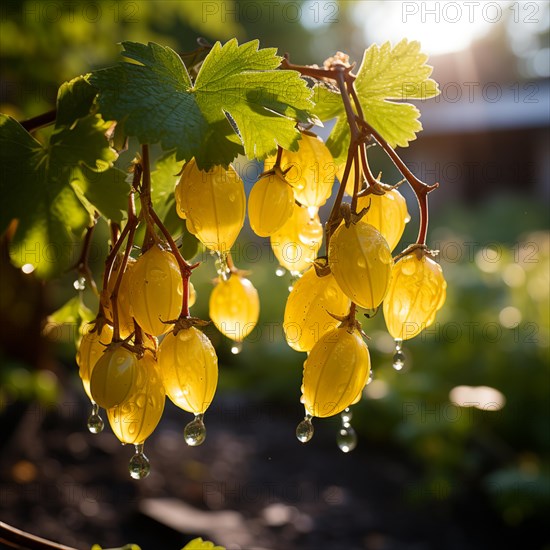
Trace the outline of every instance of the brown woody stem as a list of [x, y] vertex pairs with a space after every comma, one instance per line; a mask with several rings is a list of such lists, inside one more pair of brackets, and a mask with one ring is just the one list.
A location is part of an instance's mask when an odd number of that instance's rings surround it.
[[57, 114], [57, 109], [52, 110], [41, 114], [37, 116], [20, 122], [21, 126], [30, 133], [41, 128], [55, 123]]
[[425, 245], [426, 239], [428, 224], [428, 194], [435, 189], [439, 187], [439, 182], [432, 185], [428, 185], [417, 178], [408, 168], [396, 152], [377, 131], [373, 128], [364, 120], [358, 120], [358, 123], [370, 134], [371, 134], [384, 150], [394, 164], [403, 175], [411, 187], [417, 198], [420, 212], [420, 225], [417, 240], [417, 244]]
[[36, 536], [13, 527], [3, 522], [0, 522], [0, 543], [6, 544], [9, 548], [13, 548], [17, 550], [77, 550], [74, 548], [59, 544]]
[[[352, 159], [355, 158], [355, 149], [360, 148], [359, 156], [362, 169], [369, 186], [378, 183], [370, 170], [364, 144], [371, 135], [384, 150], [412, 188], [417, 198], [420, 212], [420, 226], [416, 244], [425, 245], [428, 223], [428, 194], [439, 186], [438, 182], [430, 186], [419, 180], [407, 167], [396, 152], [378, 132], [365, 121], [364, 115], [354, 83], [356, 77], [351, 71], [352, 67], [346, 67], [340, 64], [336, 64], [329, 68], [320, 68], [297, 65], [290, 63], [286, 54], [281, 64], [282, 69], [294, 70], [305, 76], [321, 80], [328, 79], [335, 80], [339, 88], [349, 124], [351, 137], [345, 169], [340, 188], [326, 226], [327, 246], [331, 235], [338, 224], [339, 210], [348, 176], [351, 168]], [[350, 101], [350, 95], [353, 102], [353, 107]], [[353, 108], [358, 112], [356, 116]], [[355, 166], [359, 170], [359, 163]], [[355, 193], [353, 199], [356, 199]]]
[[180, 317], [189, 317], [189, 278], [193, 269], [196, 265], [192, 266], [184, 259], [170, 233], [166, 228], [154, 209], [151, 201], [150, 186], [150, 172], [149, 153], [147, 145], [142, 145], [143, 178], [142, 191], [145, 195], [141, 195], [142, 203], [142, 208], [147, 211], [145, 214], [150, 221], [152, 234], [154, 234], [153, 224], [156, 224], [167, 241], [180, 269], [183, 285], [182, 307]]
[[[128, 216], [128, 221], [125, 228], [129, 226], [128, 234], [128, 238], [124, 254], [110, 298], [112, 307], [113, 323], [113, 342], [118, 342], [121, 340], [120, 333], [118, 307], [118, 294], [123, 276], [124, 274], [133, 244], [135, 232], [139, 222], [135, 212], [135, 207], [133, 200], [130, 200]], [[118, 242], [122, 243], [122, 235]], [[131, 199], [133, 198], [133, 194], [131, 194]]]
[[141, 166], [143, 172], [140, 189], [141, 215], [146, 225], [146, 231], [142, 247], [142, 251], [145, 252], [154, 244], [159, 241], [154, 229], [154, 222], [151, 213], [153, 209], [151, 195], [151, 174], [149, 156], [149, 148], [147, 144], [142, 144], [142, 151]]
[[155, 209], [151, 209], [150, 214], [153, 220], [159, 228], [166, 239], [175, 258], [179, 266], [183, 284], [182, 309], [179, 317], [189, 317], [189, 280], [192, 270], [199, 265], [197, 264], [191, 265], [184, 259], [172, 237], [154, 210]]

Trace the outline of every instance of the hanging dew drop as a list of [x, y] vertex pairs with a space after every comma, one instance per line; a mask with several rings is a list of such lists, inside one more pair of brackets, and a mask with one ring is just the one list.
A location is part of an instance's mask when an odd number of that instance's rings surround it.
[[366, 385], [367, 385], [371, 384], [374, 378], [374, 375], [372, 369], [370, 370], [369, 376], [367, 380]]
[[184, 436], [186, 443], [190, 446], [198, 446], [202, 444], [205, 440], [206, 436], [206, 429], [203, 420], [203, 414], [196, 414], [195, 419], [187, 424], [184, 430]]
[[143, 452], [143, 444], [136, 444], [135, 447], [135, 453], [129, 462], [129, 472], [132, 478], [137, 480], [146, 478], [150, 472], [150, 463], [148, 459]]
[[302, 443], [306, 443], [306, 442], [310, 441], [314, 434], [314, 428], [311, 419], [311, 415], [306, 415], [304, 419], [298, 425], [296, 429], [296, 436], [298, 440]]
[[393, 367], [396, 371], [400, 371], [403, 370], [405, 357], [403, 352], [402, 351], [398, 351], [394, 354], [393, 359]]
[[338, 446], [342, 452], [347, 453], [351, 451], [356, 447], [357, 443], [357, 436], [355, 430], [350, 426], [340, 428], [337, 437], [337, 442]]
[[242, 342], [236, 342], [232, 344], [231, 348], [231, 352], [233, 355], [237, 355], [242, 352], [243, 346]]
[[230, 270], [228, 264], [227, 257], [227, 253], [223, 252], [217, 252], [217, 258], [215, 263], [217, 272], [223, 281], [228, 281], [230, 274]]
[[276, 269], [275, 273], [277, 277], [282, 277], [286, 274], [286, 270], [281, 266], [280, 266]]
[[80, 277], [73, 282], [73, 286], [75, 289], [76, 290], [81, 291], [85, 290], [86, 286], [86, 281], [84, 277]]
[[341, 418], [343, 426], [349, 426], [353, 416], [353, 414], [348, 406], [341, 414]]
[[402, 339], [395, 339], [396, 346], [395, 349], [395, 353], [393, 357], [393, 367], [396, 371], [400, 371], [404, 368], [405, 362], [405, 356], [402, 350]]
[[97, 434], [103, 431], [104, 427], [104, 422], [99, 413], [99, 406], [93, 402], [92, 409], [87, 421], [87, 427], [90, 432], [94, 434]]

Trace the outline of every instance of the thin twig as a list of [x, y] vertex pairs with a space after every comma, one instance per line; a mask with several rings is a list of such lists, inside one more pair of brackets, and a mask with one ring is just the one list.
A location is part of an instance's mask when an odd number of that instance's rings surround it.
[[0, 543], [6, 544], [11, 548], [19, 550], [77, 550], [74, 548], [59, 544], [36, 536], [18, 529], [0, 521]]
[[20, 121], [21, 126], [29, 132], [37, 131], [38, 129], [55, 123], [57, 114], [57, 110], [53, 108], [53, 110], [43, 113], [32, 118], [26, 120]]

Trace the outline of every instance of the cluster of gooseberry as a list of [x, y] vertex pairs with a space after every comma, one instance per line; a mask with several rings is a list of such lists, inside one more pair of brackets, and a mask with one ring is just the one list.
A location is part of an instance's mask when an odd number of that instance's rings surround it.
[[[357, 445], [349, 407], [359, 401], [371, 377], [370, 355], [361, 325], [356, 319], [357, 307], [372, 311], [382, 308], [388, 330], [396, 343], [394, 366], [399, 371], [405, 363], [401, 344], [432, 324], [445, 299], [446, 285], [442, 272], [425, 243], [427, 228], [427, 194], [438, 186], [427, 186], [411, 173], [387, 142], [364, 120], [361, 107], [353, 93], [353, 76], [348, 67], [337, 61], [328, 70], [286, 65], [312, 77], [334, 78], [340, 89], [350, 125], [350, 142], [346, 163], [337, 167], [328, 148], [319, 137], [303, 127], [296, 152], [277, 148], [277, 154], [265, 159], [264, 170], [250, 192], [247, 205], [244, 183], [231, 165], [201, 170], [193, 158], [184, 164], [174, 190], [176, 210], [192, 234], [217, 257], [217, 281], [209, 300], [209, 316], [219, 331], [234, 341], [232, 351], [238, 353], [244, 340], [258, 322], [260, 305], [257, 290], [231, 259], [230, 250], [244, 224], [247, 210], [251, 229], [260, 237], [268, 237], [275, 256], [279, 261], [278, 275], [290, 270], [293, 280], [285, 309], [283, 327], [288, 346], [306, 354], [301, 392], [306, 415], [295, 430], [299, 442], [309, 441], [313, 434], [312, 418], [341, 415], [342, 424], [336, 441], [345, 453]], [[130, 462], [130, 474], [137, 479], [146, 476], [150, 468], [142, 447], [162, 416], [166, 395], [179, 407], [196, 416], [184, 429], [185, 441], [194, 447], [205, 440], [204, 415], [215, 394], [218, 377], [218, 360], [211, 342], [200, 329], [208, 322], [189, 315], [196, 296], [190, 278], [194, 267], [185, 260], [152, 205], [148, 146], [142, 145], [142, 156], [133, 165], [134, 181], [129, 199], [128, 220], [122, 229], [112, 224], [112, 246], [106, 264], [97, 319], [84, 328], [76, 357], [84, 387], [93, 404], [88, 426], [94, 434], [104, 429], [98, 408], [105, 408], [112, 430], [122, 443], [135, 445], [136, 452]], [[416, 193], [421, 214], [418, 241], [393, 258], [392, 254], [409, 219], [406, 201], [396, 186], [386, 185], [372, 175], [367, 158], [368, 141], [378, 142]], [[341, 184], [323, 231], [318, 211], [331, 195], [336, 175]], [[144, 241], [135, 259], [134, 237], [139, 223], [146, 226]], [[134, 202], [137, 193], [141, 207], [137, 217]], [[326, 255], [318, 256], [324, 239]], [[352, 201], [343, 201], [346, 191]]]
[[[138, 479], [149, 474], [149, 463], [142, 446], [161, 420], [166, 396], [179, 407], [196, 416], [184, 429], [185, 442], [194, 447], [204, 442], [206, 433], [203, 417], [213, 398], [218, 382], [218, 359], [212, 343], [199, 328], [207, 323], [191, 316], [189, 310], [197, 298], [189, 276], [196, 265], [190, 265], [181, 255], [173, 239], [156, 213], [151, 200], [151, 187], [147, 147], [143, 146], [143, 158], [133, 163], [134, 181], [129, 199], [128, 220], [121, 233], [114, 226], [111, 250], [106, 262], [98, 314], [94, 322], [83, 326], [76, 358], [84, 388], [92, 403], [92, 410], [87, 426], [92, 433], [101, 432], [105, 424], [99, 414], [100, 407], [105, 409], [111, 429], [123, 444], [134, 444], [136, 451], [129, 464], [131, 476]], [[234, 339], [238, 345], [254, 327], [259, 317], [259, 301], [256, 289], [230, 261], [228, 253], [244, 223], [246, 201], [243, 182], [232, 168], [216, 167], [208, 172], [201, 172], [193, 160], [185, 165], [175, 191], [178, 213], [187, 220], [187, 227], [208, 247], [220, 257], [219, 280], [210, 297], [210, 316], [220, 331]], [[135, 232], [140, 222], [147, 227], [138, 258], [133, 258]], [[142, 209], [138, 218], [135, 213], [134, 196], [138, 192]]]

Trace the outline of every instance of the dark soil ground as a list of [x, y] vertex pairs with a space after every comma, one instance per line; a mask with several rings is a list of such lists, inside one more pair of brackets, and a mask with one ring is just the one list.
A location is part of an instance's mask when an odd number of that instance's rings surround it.
[[284, 411], [276, 404], [255, 404], [235, 397], [219, 396], [206, 417], [208, 436], [202, 447], [190, 448], [183, 441], [182, 430], [190, 416], [168, 404], [160, 426], [144, 447], [153, 467], [150, 477], [141, 481], [131, 480], [126, 467], [134, 449], [120, 446], [108, 427], [99, 435], [88, 434], [85, 425], [89, 407], [79, 391], [69, 388], [57, 408], [49, 411], [25, 404], [10, 405], [0, 417], [0, 520], [29, 532], [80, 549], [89, 549], [94, 542], [108, 548], [134, 542], [144, 550], [177, 550], [194, 537], [209, 538], [229, 549], [312, 550], [471, 550], [543, 548], [541, 527], [514, 529], [504, 526], [482, 497], [466, 487], [459, 496], [428, 494], [419, 482], [421, 470], [396, 448], [376, 448], [363, 438], [354, 452], [344, 455], [335, 445], [336, 420], [317, 421], [315, 438], [304, 446], [293, 436], [300, 409]]

